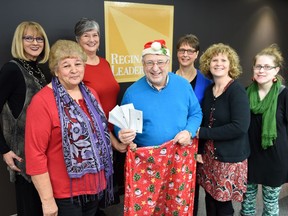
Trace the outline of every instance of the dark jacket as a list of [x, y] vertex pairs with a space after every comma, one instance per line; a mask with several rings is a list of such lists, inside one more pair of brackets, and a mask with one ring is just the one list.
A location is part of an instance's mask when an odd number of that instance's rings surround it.
[[[211, 85], [206, 89], [203, 102], [203, 121], [200, 130], [199, 137], [201, 140], [199, 148], [200, 150], [200, 154], [206, 140], [213, 140], [214, 142], [215, 151], [214, 158], [222, 162], [240, 162], [248, 158], [250, 151], [248, 136], [248, 130], [250, 123], [250, 112], [248, 96], [243, 86], [242, 86], [235, 80], [219, 97], [214, 98], [212, 89], [214, 84]], [[210, 121], [211, 109], [213, 112], [213, 121], [212, 125], [209, 125]]]

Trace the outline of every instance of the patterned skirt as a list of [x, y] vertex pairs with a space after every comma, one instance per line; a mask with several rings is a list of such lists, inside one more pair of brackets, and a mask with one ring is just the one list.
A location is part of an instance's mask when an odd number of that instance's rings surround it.
[[243, 198], [243, 194], [246, 192], [247, 186], [247, 173], [248, 169], [247, 164], [247, 159], [241, 162], [233, 163], [220, 162], [220, 161], [214, 159], [214, 146], [213, 141], [208, 140], [205, 145], [205, 152], [202, 156], [203, 164], [198, 164], [197, 171], [197, 181], [205, 190], [208, 193], [217, 201], [227, 201], [234, 200], [232, 201], [242, 202]]

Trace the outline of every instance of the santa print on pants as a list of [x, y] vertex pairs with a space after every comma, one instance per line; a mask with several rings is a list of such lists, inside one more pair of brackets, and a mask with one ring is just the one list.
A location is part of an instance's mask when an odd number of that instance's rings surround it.
[[185, 147], [178, 144], [173, 144], [173, 141], [169, 141], [159, 146], [137, 148], [136, 151], [128, 150], [126, 157], [125, 175], [126, 175], [125, 187], [124, 216], [150, 215], [159, 216], [188, 216], [192, 215], [193, 209], [196, 174], [196, 164], [195, 155], [197, 152], [198, 144], [198, 140], [194, 138], [193, 144]]

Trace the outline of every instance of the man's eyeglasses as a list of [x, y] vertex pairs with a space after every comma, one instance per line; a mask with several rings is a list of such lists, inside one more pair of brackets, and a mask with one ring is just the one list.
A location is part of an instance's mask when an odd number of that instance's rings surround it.
[[197, 50], [189, 49], [179, 49], [177, 50], [179, 54], [185, 54], [186, 51], [188, 55], [191, 55], [195, 53], [196, 51]]
[[44, 42], [44, 38], [40, 37], [35, 37], [35, 38], [32, 36], [23, 36], [22, 39], [23, 39], [27, 42], [31, 43], [34, 42], [35, 39], [37, 43], [43, 43]]
[[255, 70], [258, 70], [259, 71], [263, 68], [264, 71], [268, 71], [273, 69], [277, 67], [278, 66], [263, 65], [265, 66], [260, 65], [257, 65], [253, 66], [254, 71]]
[[160, 68], [162, 68], [167, 64], [169, 60], [165, 60], [167, 61], [156, 61], [158, 62], [150, 61], [145, 61], [147, 62], [144, 61], [145, 66], [149, 67], [147, 68], [152, 68], [155, 64]]

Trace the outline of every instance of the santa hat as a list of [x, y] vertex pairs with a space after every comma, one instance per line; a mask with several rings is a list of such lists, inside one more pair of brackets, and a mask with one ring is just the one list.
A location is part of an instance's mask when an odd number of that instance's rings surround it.
[[168, 47], [167, 49], [165, 40], [156, 40], [148, 42], [144, 45], [144, 50], [142, 52], [142, 58], [144, 55], [151, 54], [165, 55], [170, 57], [170, 53]]

